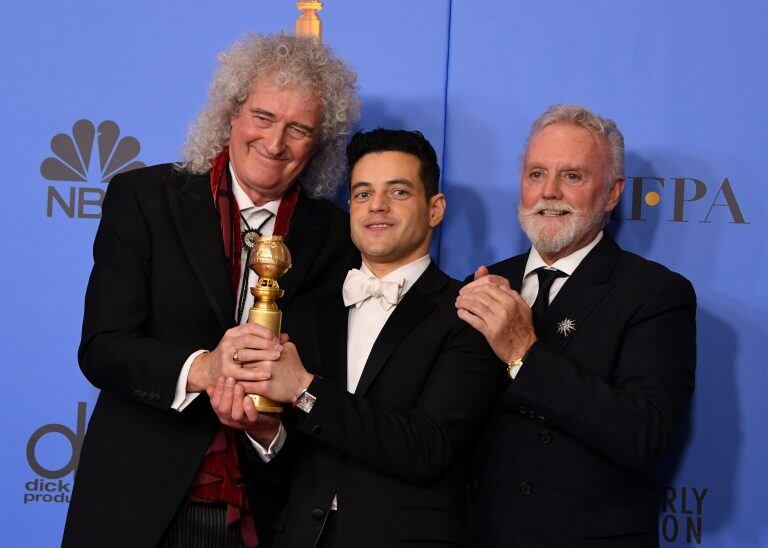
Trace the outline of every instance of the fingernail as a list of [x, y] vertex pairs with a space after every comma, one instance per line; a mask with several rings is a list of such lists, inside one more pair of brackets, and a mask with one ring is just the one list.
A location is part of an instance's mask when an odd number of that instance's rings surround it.
[[233, 386], [235, 383], [235, 379], [232, 377], [228, 377], [226, 380], [226, 385], [229, 386]]

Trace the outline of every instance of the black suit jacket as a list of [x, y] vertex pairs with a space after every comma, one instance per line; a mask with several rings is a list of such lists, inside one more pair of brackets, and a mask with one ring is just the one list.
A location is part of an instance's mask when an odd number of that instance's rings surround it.
[[[183, 500], [219, 424], [204, 393], [182, 412], [170, 409], [180, 369], [192, 351], [215, 348], [226, 329], [234, 326], [234, 298], [224, 257], [219, 218], [212, 199], [208, 176], [194, 176], [167, 164], [128, 172], [113, 178], [103, 203], [102, 217], [94, 245], [94, 265], [87, 289], [79, 363], [89, 382], [101, 389], [84, 441], [63, 540], [63, 546], [155, 546]], [[294, 260], [293, 268], [279, 281], [287, 292], [279, 305], [288, 313], [297, 295], [321, 289], [326, 282], [342, 280], [346, 265], [355, 255], [349, 239], [347, 215], [329, 202], [310, 200], [302, 193], [295, 209], [286, 241]], [[268, 538], [275, 511], [266, 496], [256, 501], [254, 516], [263, 538]]]
[[492, 365], [493, 356], [483, 338], [455, 315], [454, 301], [460, 284], [446, 276], [432, 263], [403, 298], [385, 324], [370, 353], [355, 394], [347, 393], [347, 313], [339, 290], [293, 316], [287, 328], [308, 370], [318, 375], [307, 390], [318, 398], [309, 415], [296, 410], [297, 418], [288, 435], [298, 447], [288, 505], [276, 523], [275, 547], [313, 548], [328, 517], [334, 495], [338, 495], [335, 536], [323, 540], [336, 548], [446, 546], [464, 545], [466, 480], [469, 456], [498, 390], [499, 375]]
[[[603, 238], [585, 258], [551, 303], [535, 343], [515, 380], [507, 383], [473, 469], [471, 517], [474, 541], [482, 547], [633, 546], [658, 546], [657, 511], [654, 465], [682, 414], [693, 391], [695, 359], [695, 295], [690, 282], [660, 265], [621, 250], [606, 233]], [[527, 254], [496, 264], [489, 271], [507, 277], [513, 289], [520, 290]], [[574, 330], [564, 329], [570, 319]]]

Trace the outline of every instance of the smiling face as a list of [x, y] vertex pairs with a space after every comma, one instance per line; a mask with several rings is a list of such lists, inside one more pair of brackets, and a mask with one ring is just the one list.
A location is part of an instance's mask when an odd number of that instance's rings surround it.
[[230, 158], [233, 169], [242, 188], [257, 206], [279, 198], [287, 191], [309, 162], [316, 148], [318, 127], [321, 121], [322, 109], [319, 99], [305, 91], [294, 87], [278, 87], [270, 77], [262, 77], [254, 83], [250, 94], [236, 114], [231, 117]]
[[522, 228], [544, 260], [549, 264], [578, 250], [592, 241], [603, 228], [605, 215], [616, 206], [624, 187], [624, 179], [616, 179], [608, 189], [605, 182], [609, 172], [607, 144], [602, 137], [583, 127], [568, 123], [555, 123], [543, 128], [531, 139], [524, 157], [522, 174], [520, 204], [518, 214]]
[[427, 200], [419, 172], [420, 162], [416, 156], [401, 152], [385, 151], [365, 154], [352, 167], [350, 189], [350, 216], [352, 240], [361, 253], [363, 260], [375, 275], [380, 277], [427, 254], [433, 228], [437, 227], [443, 219], [445, 208], [445, 196], [439, 193]]

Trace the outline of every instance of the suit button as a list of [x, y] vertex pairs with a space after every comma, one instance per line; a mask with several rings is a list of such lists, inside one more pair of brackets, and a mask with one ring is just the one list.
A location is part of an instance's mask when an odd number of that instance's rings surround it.
[[317, 521], [320, 521], [324, 519], [326, 513], [324, 509], [317, 507], [318, 508], [314, 508], [311, 512], [312, 518]]
[[312, 434], [316, 435], [320, 435], [322, 432], [322, 427], [319, 425], [313, 425], [311, 429]]
[[524, 481], [519, 484], [519, 489], [520, 493], [524, 496], [529, 496], [532, 492], [532, 488], [530, 484]]
[[541, 416], [537, 416], [536, 419], [538, 422], [544, 424], [546, 421], [545, 417]]
[[471, 491], [477, 489], [479, 486], [479, 481], [476, 479], [472, 479], [467, 485], [467, 489]]
[[519, 413], [522, 414], [527, 414], [528, 410], [523, 406], [520, 406], [519, 409]]
[[540, 442], [543, 444], [547, 445], [551, 443], [552, 441], [552, 437], [551, 433], [545, 430], [545, 431], [540, 432], [539, 437]]

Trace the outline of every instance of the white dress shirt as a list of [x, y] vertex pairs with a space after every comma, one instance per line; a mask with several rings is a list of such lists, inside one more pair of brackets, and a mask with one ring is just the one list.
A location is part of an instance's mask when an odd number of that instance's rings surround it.
[[[378, 298], [369, 298], [350, 307], [348, 317], [347, 360], [347, 390], [354, 394], [371, 350], [384, 325], [397, 306], [385, 307]], [[431, 261], [429, 254], [397, 269], [381, 278], [381, 280], [387, 282], [403, 280], [398, 303], [428, 267]], [[364, 262], [360, 269], [363, 273], [376, 277]]]
[[[232, 183], [232, 191], [241, 214], [240, 219], [240, 229], [257, 228], [270, 216], [260, 231], [262, 235], [273, 235], [277, 214], [281, 199], [271, 201], [261, 206], [255, 206], [241, 186], [230, 163], [229, 167]], [[184, 363], [177, 382], [175, 396], [170, 408], [182, 412], [200, 393], [186, 391], [188, 376], [192, 363], [196, 357], [208, 351], [201, 349], [191, 354]], [[241, 318], [234, 318], [241, 324], [247, 321], [249, 309], [253, 306], [254, 298], [249, 289], [258, 282], [258, 276], [246, 267], [247, 248], [243, 247], [241, 254], [240, 274], [238, 288], [241, 288], [244, 272], [249, 275], [245, 290], [247, 295]], [[265, 461], [269, 461], [279, 451], [285, 440], [285, 432], [281, 423], [278, 435], [266, 450], [257, 442], [248, 436], [257, 451]], [[239, 302], [239, 293], [235, 306]]]
[[[589, 252], [599, 243], [603, 236], [602, 230], [590, 243], [569, 255], [560, 259], [549, 265], [544, 261], [538, 251], [532, 247], [525, 267], [522, 285], [520, 293], [522, 298], [528, 305], [532, 306], [538, 293], [539, 282], [536, 270], [542, 267], [551, 270], [559, 270], [567, 275], [555, 279], [550, 289], [548, 303], [551, 304], [563, 286]], [[514, 379], [522, 366], [514, 366], [509, 375]]]

